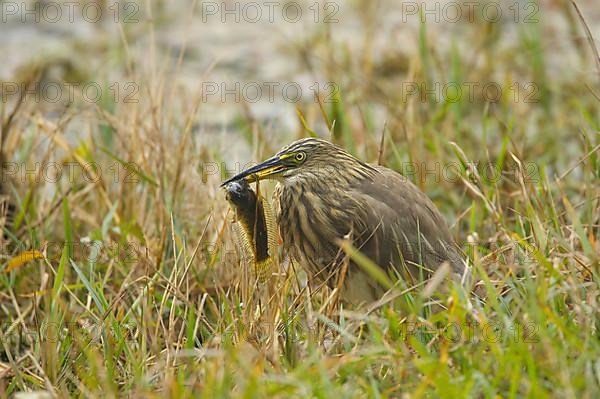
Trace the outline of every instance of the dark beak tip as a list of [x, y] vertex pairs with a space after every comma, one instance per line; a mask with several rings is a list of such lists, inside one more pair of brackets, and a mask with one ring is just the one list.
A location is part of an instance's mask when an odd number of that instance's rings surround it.
[[220, 186], [222, 188], [226, 188], [227, 185], [234, 182], [239, 180], [246, 179], [246, 176], [240, 176], [239, 174], [237, 175], [232, 177], [222, 182]]
[[242, 172], [227, 179], [221, 183], [220, 187], [224, 188], [229, 184], [246, 178], [247, 177], [244, 172]]
[[253, 167], [249, 168], [242, 172], [228, 179], [221, 183], [220, 187], [224, 187], [228, 184], [235, 181], [243, 179], [250, 182], [258, 180], [254, 174], [263, 169], [274, 165], [279, 162], [278, 158], [273, 157]]

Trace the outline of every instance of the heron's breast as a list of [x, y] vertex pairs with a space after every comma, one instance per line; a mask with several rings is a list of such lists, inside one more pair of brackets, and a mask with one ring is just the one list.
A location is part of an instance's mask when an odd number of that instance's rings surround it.
[[290, 256], [313, 275], [327, 275], [323, 269], [332, 265], [340, 256], [340, 249], [338, 245], [338, 240], [344, 237], [350, 230], [350, 223], [352, 211], [344, 208], [345, 201], [339, 192], [321, 190], [317, 192], [301, 184], [292, 185], [278, 185], [274, 193], [274, 198], [276, 218], [284, 248]]

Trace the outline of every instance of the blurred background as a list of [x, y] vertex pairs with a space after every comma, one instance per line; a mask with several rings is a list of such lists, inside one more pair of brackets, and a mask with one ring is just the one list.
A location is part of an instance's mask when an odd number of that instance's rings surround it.
[[[311, 357], [310, 346], [340, 332], [310, 312], [334, 313], [325, 300], [308, 306], [300, 287], [287, 280], [272, 321], [271, 338], [248, 339], [255, 333], [259, 302], [252, 302], [243, 254], [239, 247], [219, 182], [300, 137], [315, 136], [330, 139], [365, 161], [382, 163], [406, 175], [435, 201], [467, 256], [481, 268], [495, 295], [521, 292], [509, 280], [519, 281], [542, 264], [541, 275], [561, 281], [556, 272], [582, 290], [567, 302], [581, 304], [572, 337], [597, 325], [596, 311], [582, 305], [599, 293], [588, 286], [598, 264], [599, 186], [600, 60], [590, 44], [600, 36], [600, 9], [594, 0], [576, 1], [592, 37], [588, 35], [571, 1], [327, 1], [8, 1], [0, 0], [0, 103], [3, 212], [0, 267], [0, 394], [39, 388], [55, 395], [87, 388], [89, 395], [122, 392], [143, 395], [159, 387], [187, 392], [213, 384], [226, 391], [237, 384], [204, 368], [214, 366], [253, 381], [270, 380], [303, 359], [336, 354], [336, 344]], [[458, 396], [485, 392], [481, 380], [473, 385], [440, 381], [437, 372], [410, 364], [413, 347], [398, 355], [405, 362], [399, 378], [376, 373], [353, 382], [332, 375], [333, 391], [352, 392], [375, 381], [391, 393], [434, 386]], [[536, 377], [524, 375], [513, 392], [593, 393], [593, 371], [581, 381], [540, 382], [560, 369], [560, 356]], [[509, 297], [504, 313], [497, 307], [489, 316], [520, 325], [533, 317], [519, 297]], [[279, 321], [294, 310], [303, 315], [299, 324], [273, 339]], [[250, 379], [242, 370], [259, 356], [268, 364]], [[255, 349], [221, 355], [218, 350], [248, 340]], [[208, 363], [196, 361], [198, 347], [217, 351]], [[468, 367], [451, 371], [458, 381], [470, 381]], [[295, 375], [298, 386], [309, 385], [312, 371]], [[312, 322], [321, 325], [315, 341], [305, 335]], [[502, 396], [509, 389], [497, 381], [488, 383]], [[584, 360], [573, 367], [574, 376], [587, 370]], [[506, 353], [521, 353], [524, 348], [505, 344]], [[428, 347], [437, 362], [440, 349], [435, 342]], [[546, 359], [547, 345], [531, 356]], [[546, 334], [547, 342], [559, 341], [555, 331]], [[565, 304], [552, 309], [560, 319]], [[562, 352], [583, 351], [574, 344]], [[265, 185], [267, 199], [273, 187]]]
[[[388, 137], [389, 163], [426, 187], [428, 174], [433, 196], [444, 192], [454, 168], [445, 157], [451, 140], [466, 148], [474, 143], [476, 151], [466, 154], [474, 162], [484, 166], [495, 161], [505, 146], [528, 156], [530, 174], [542, 167], [553, 173], [569, 166], [579, 151], [580, 123], [597, 105], [587, 86], [593, 86], [598, 73], [577, 14], [569, 2], [555, 1], [500, 3], [360, 1], [328, 2], [96, 2], [2, 2], [2, 53], [6, 55], [0, 69], [4, 116], [9, 116], [24, 93], [24, 102], [11, 122], [19, 132], [3, 133], [5, 157], [18, 163], [18, 173], [11, 170], [5, 175], [19, 175], [18, 182], [27, 183], [27, 165], [41, 161], [38, 172], [65, 175], [63, 168], [43, 166], [42, 162], [63, 161], [69, 154], [47, 134], [39, 136], [40, 122], [51, 130], [60, 125], [60, 134], [74, 151], [80, 145], [97, 157], [118, 156], [166, 182], [165, 168], [183, 159], [192, 189], [211, 188], [222, 178], [267, 155], [293, 139], [311, 134], [329, 137], [370, 162], [375, 160], [381, 135]], [[578, 2], [593, 34], [598, 34], [598, 11], [589, 0]], [[52, 191], [41, 201], [50, 201], [57, 184], [42, 184], [39, 189]], [[17, 142], [30, 141], [21, 151], [14, 151]], [[158, 147], [168, 143], [186, 143], [179, 147]], [[177, 206], [187, 208], [191, 201], [181, 201]], [[169, 209], [174, 205], [166, 192]]]

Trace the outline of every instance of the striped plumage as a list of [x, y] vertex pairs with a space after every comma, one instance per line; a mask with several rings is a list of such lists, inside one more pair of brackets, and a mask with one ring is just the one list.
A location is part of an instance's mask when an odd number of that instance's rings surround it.
[[[449, 262], [455, 272], [462, 275], [465, 267], [455, 243], [440, 213], [428, 197], [404, 177], [388, 168], [366, 164], [335, 145], [323, 140], [310, 138], [297, 141], [284, 148], [273, 157], [230, 180], [242, 178], [251, 179], [273, 178], [279, 182], [274, 193], [274, 205], [277, 223], [285, 250], [293, 260], [306, 270], [313, 283], [325, 282], [331, 286], [336, 286], [345, 255], [339, 246], [341, 239], [350, 238], [356, 248], [392, 275], [399, 275], [410, 285], [427, 276], [445, 261]], [[342, 298], [353, 303], [377, 300], [385, 291], [356, 265], [350, 260], [344, 279]]]

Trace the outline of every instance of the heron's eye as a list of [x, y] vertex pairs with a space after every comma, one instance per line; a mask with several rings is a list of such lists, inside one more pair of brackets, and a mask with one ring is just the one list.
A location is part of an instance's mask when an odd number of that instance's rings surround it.
[[303, 152], [297, 152], [294, 157], [297, 162], [303, 162], [305, 160], [306, 156], [307, 155]]

